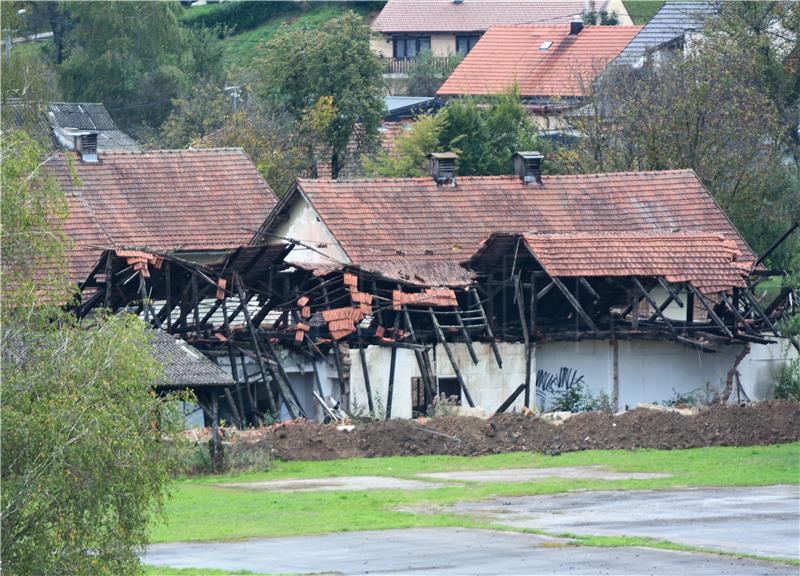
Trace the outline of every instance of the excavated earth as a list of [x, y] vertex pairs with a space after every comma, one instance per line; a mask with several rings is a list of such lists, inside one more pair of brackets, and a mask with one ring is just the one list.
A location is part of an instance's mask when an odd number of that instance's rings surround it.
[[577, 414], [558, 424], [533, 416], [512, 413], [496, 415], [487, 420], [471, 417], [444, 417], [425, 420], [393, 420], [356, 424], [352, 431], [341, 431], [332, 425], [301, 421], [291, 425], [251, 431], [237, 438], [227, 437], [236, 450], [264, 450], [282, 460], [323, 460], [356, 457], [425, 455], [480, 455], [527, 450], [548, 453], [595, 449], [632, 449], [641, 448], [674, 449], [713, 446], [738, 446], [786, 443], [800, 440], [800, 402], [770, 401], [746, 406], [713, 406], [692, 415], [641, 408], [615, 415], [598, 412]]

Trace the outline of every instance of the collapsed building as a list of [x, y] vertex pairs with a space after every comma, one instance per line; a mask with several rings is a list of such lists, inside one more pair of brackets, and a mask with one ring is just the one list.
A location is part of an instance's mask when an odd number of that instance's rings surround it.
[[230, 374], [232, 385], [197, 387], [198, 398], [209, 420], [227, 419], [239, 426], [259, 425], [267, 414], [280, 418], [336, 418], [336, 407], [381, 417], [404, 418], [425, 412], [438, 396], [489, 412], [551, 406], [553, 396], [578, 385], [605, 395], [619, 409], [700, 389], [727, 399], [768, 398], [775, 369], [798, 344], [781, 337], [776, 322], [797, 307], [796, 294], [787, 288], [764, 299], [757, 285], [771, 274], [746, 244], [692, 170], [581, 175], [541, 175], [541, 154], [518, 153], [515, 175], [459, 177], [453, 153], [433, 154], [429, 178], [297, 181], [279, 202], [240, 149], [100, 155], [99, 162], [75, 162], [76, 182], [62, 157], [49, 163], [71, 198], [67, 231], [76, 241], [70, 268], [83, 293], [74, 311], [82, 318], [101, 308], [135, 313], [154, 327], [182, 340]]

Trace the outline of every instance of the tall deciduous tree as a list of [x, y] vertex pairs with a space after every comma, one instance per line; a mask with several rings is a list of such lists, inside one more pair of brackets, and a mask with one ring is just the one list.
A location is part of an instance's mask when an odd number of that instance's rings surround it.
[[[740, 36], [732, 32], [733, 22], [724, 14], [707, 24], [702, 35], [692, 38], [686, 51], [639, 70], [611, 66], [602, 80], [587, 90], [587, 107], [568, 118], [574, 130], [582, 135], [575, 149], [565, 151], [559, 156], [562, 166], [566, 171], [593, 172], [692, 168], [756, 251], [764, 250], [800, 213], [798, 166], [779, 102], [786, 94], [780, 88], [781, 98], [775, 97], [763, 79], [769, 74], [754, 42], [739, 40], [747, 35], [743, 30]], [[776, 260], [786, 259], [788, 247], [776, 254]]]
[[376, 142], [378, 126], [383, 113], [382, 89], [383, 85], [381, 62], [369, 48], [370, 30], [359, 16], [350, 12], [311, 32], [300, 30], [279, 34], [266, 45], [262, 62], [262, 79], [267, 96], [284, 106], [297, 119], [303, 118], [323, 97], [331, 97], [334, 116], [322, 135], [322, 144], [330, 148], [331, 176], [336, 177], [342, 167], [348, 144], [359, 124], [361, 145], [368, 148]]
[[44, 174], [42, 148], [19, 131], [2, 136], [2, 393], [0, 441], [2, 491], [0, 495], [0, 554], [4, 572], [13, 575], [41, 574], [120, 575], [139, 573], [137, 553], [146, 542], [148, 523], [162, 502], [171, 459], [161, 435], [172, 428], [177, 414], [151, 391], [160, 370], [148, 348], [145, 329], [136, 317], [97, 318], [93, 328], [83, 328], [59, 308], [70, 296], [69, 286], [63, 279], [66, 240], [61, 230], [68, 203], [55, 182]]

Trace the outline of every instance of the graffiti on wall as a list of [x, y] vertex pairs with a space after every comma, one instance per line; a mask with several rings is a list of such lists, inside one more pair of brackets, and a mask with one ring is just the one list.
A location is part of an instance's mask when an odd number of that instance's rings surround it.
[[561, 367], [556, 375], [543, 369], [538, 370], [536, 376], [536, 395], [539, 408], [543, 411], [547, 410], [552, 404], [552, 401], [555, 396], [563, 394], [572, 390], [576, 390], [585, 385], [584, 376], [574, 369], [567, 367]]

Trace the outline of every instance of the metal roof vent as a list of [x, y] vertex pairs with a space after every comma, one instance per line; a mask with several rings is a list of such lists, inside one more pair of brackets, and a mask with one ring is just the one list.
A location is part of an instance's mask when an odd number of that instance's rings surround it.
[[582, 20], [571, 20], [570, 23], [570, 36], [577, 35], [583, 30], [584, 24]]
[[81, 161], [89, 163], [96, 163], [99, 161], [98, 156], [98, 132], [80, 132], [74, 134], [74, 149], [78, 151], [81, 155]]
[[431, 174], [435, 182], [439, 185], [446, 183], [455, 185], [456, 167], [456, 162], [458, 155], [452, 152], [443, 152], [439, 153], [433, 153], [429, 154]]
[[521, 179], [524, 184], [536, 183], [542, 186], [541, 171], [541, 163], [544, 157], [539, 151], [526, 151], [515, 153], [514, 157], [515, 169], [516, 175]]

